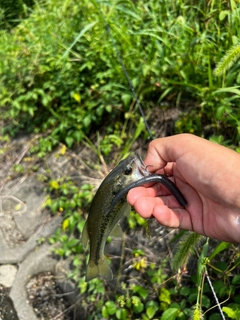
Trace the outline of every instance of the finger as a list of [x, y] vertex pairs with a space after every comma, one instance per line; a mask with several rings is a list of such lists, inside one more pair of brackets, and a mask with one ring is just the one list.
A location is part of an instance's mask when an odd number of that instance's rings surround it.
[[146, 197], [150, 197], [154, 198], [156, 196], [156, 192], [155, 192], [154, 188], [136, 187], [138, 188], [134, 188], [129, 191], [127, 196], [127, 200], [131, 206], [134, 206], [136, 202], [139, 198]]
[[181, 208], [171, 209], [169, 207], [161, 205], [158, 205], [154, 207], [153, 214], [152, 214], [159, 223], [164, 226], [172, 228], [178, 228], [191, 231], [193, 230], [193, 226], [192, 223], [191, 218], [187, 210]]
[[184, 135], [178, 135], [177, 141], [177, 145], [176, 142], [176, 136], [174, 136], [163, 138], [153, 140], [149, 145], [147, 155], [145, 159], [145, 163], [149, 166], [149, 170], [150, 172], [154, 172], [158, 169], [164, 168], [168, 162], [176, 162], [182, 153], [182, 145], [183, 143], [187, 143], [188, 137], [187, 135], [183, 136]]
[[171, 194], [169, 190], [165, 187], [158, 183], [155, 184], [149, 187], [139, 187], [131, 189], [128, 193], [127, 197], [127, 201], [128, 201], [130, 205], [134, 206], [135, 203], [138, 198], [145, 197], [149, 197], [153, 198], [157, 196], [167, 195]]
[[[191, 218], [187, 210], [181, 208], [174, 198], [172, 196], [151, 199], [153, 198], [144, 197], [140, 198], [136, 201], [134, 206], [137, 212], [144, 218], [148, 218], [155, 217], [158, 222], [163, 225], [167, 227], [176, 228], [180, 228], [188, 230], [192, 230], [193, 228]], [[169, 208], [169, 206], [174, 204], [175, 208]], [[167, 201], [167, 206], [166, 204]]]

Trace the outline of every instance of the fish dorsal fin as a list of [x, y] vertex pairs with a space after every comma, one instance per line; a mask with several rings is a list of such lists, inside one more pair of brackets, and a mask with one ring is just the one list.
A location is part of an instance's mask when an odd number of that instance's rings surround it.
[[122, 230], [119, 224], [116, 224], [116, 225], [110, 234], [110, 236], [117, 237], [122, 237], [123, 233], [122, 234]]
[[82, 233], [81, 242], [82, 240], [82, 245], [86, 248], [88, 244], [89, 238], [89, 236], [87, 228], [87, 220], [86, 222], [83, 229]]

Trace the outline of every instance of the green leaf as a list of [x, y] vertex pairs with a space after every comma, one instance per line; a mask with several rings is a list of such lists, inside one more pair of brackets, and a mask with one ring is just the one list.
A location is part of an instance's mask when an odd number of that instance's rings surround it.
[[184, 296], [188, 296], [190, 291], [190, 288], [186, 287], [182, 287], [180, 290], [180, 294]]
[[[186, 313], [185, 315], [186, 311], [185, 309], [183, 313], [183, 311], [180, 311], [177, 317], [177, 320], [185, 320], [190, 319], [190, 314], [188, 318]], [[187, 310], [189, 310], [188, 308]]]
[[74, 141], [74, 139], [72, 137], [68, 136], [69, 137], [65, 137], [65, 141], [67, 145], [69, 148], [73, 145]]
[[209, 258], [210, 261], [213, 258], [222, 251], [227, 249], [233, 244], [226, 242], [221, 242], [214, 250], [208, 258]]
[[132, 101], [133, 98], [132, 97], [130, 94], [123, 94], [122, 97], [121, 96], [123, 102], [125, 106], [129, 106], [131, 101]]
[[230, 12], [229, 10], [223, 10], [219, 13], [219, 17], [220, 21], [224, 20], [226, 16], [227, 16], [231, 13]]
[[75, 130], [72, 135], [72, 136], [74, 139], [74, 140], [78, 142], [81, 141], [81, 138], [82, 140], [84, 136], [81, 130]]
[[232, 280], [232, 284], [237, 285], [239, 285], [240, 283], [240, 275], [235, 275]]
[[229, 294], [230, 289], [228, 285], [227, 285], [221, 280], [217, 280], [213, 282], [213, 286], [216, 293], [219, 298], [222, 297], [228, 296]]
[[133, 6], [131, 9], [131, 10], [130, 10], [125, 7], [120, 5], [116, 5], [115, 8], [118, 9], [118, 10], [123, 12], [128, 15], [137, 20], [141, 20], [141, 17], [138, 15], [133, 11], [134, 10]]
[[195, 292], [191, 294], [190, 294], [188, 298], [188, 301], [191, 303], [195, 302], [197, 299], [197, 293]]
[[86, 115], [83, 119], [83, 121], [82, 121], [84, 126], [87, 128], [88, 128], [91, 122], [91, 114]]
[[139, 297], [137, 296], [132, 296], [131, 298], [132, 304], [132, 308], [134, 313], [139, 313], [143, 311], [144, 307], [144, 306]]
[[210, 299], [205, 295], [202, 295], [202, 306], [206, 308], [209, 308], [211, 303]]
[[165, 310], [162, 315], [160, 319], [161, 320], [174, 320], [176, 319], [179, 312], [180, 311], [176, 308], [170, 308], [166, 310]]
[[117, 309], [117, 307], [115, 303], [116, 302], [114, 302], [110, 300], [111, 301], [107, 301], [105, 305], [107, 309], [108, 314], [111, 315], [115, 314]]
[[107, 105], [106, 107], [106, 111], [110, 113], [112, 112], [112, 106], [111, 105]]
[[79, 240], [77, 239], [71, 239], [68, 243], [68, 247], [72, 247], [77, 245], [79, 242]]
[[133, 292], [137, 293], [144, 299], [146, 299], [149, 294], [149, 290], [144, 288], [140, 286], [137, 286], [137, 285], [133, 287]]
[[149, 319], [153, 318], [153, 317], [158, 310], [159, 308], [158, 304], [154, 301], [149, 301], [146, 306], [147, 306], [146, 313]]
[[164, 302], [169, 305], [171, 303], [170, 294], [169, 290], [168, 290], [165, 288], [161, 288], [160, 292], [159, 299], [161, 302]]
[[223, 135], [214, 135], [210, 136], [209, 140], [216, 143], [221, 144], [223, 143], [224, 139]]
[[219, 106], [216, 111], [216, 117], [217, 119], [221, 119], [224, 114], [224, 113], [228, 113], [228, 114], [232, 112], [232, 108], [227, 106]]
[[228, 92], [229, 93], [233, 93], [239, 96], [240, 96], [240, 90], [236, 88], [239, 88], [239, 86], [234, 86], [236, 87], [231, 87], [223, 88], [219, 89], [212, 93], [215, 94]]
[[126, 320], [128, 319], [127, 315], [128, 317], [127, 310], [124, 308], [120, 308], [122, 309], [119, 309], [116, 311], [116, 315], [117, 319], [122, 320]]
[[135, 131], [133, 139], [136, 140], [144, 129], [145, 129], [145, 125], [143, 120], [144, 119], [140, 118], [139, 123], [138, 123], [136, 131]]
[[229, 318], [233, 319], [237, 319], [236, 315], [236, 311], [235, 311], [232, 309], [228, 307], [224, 307], [223, 306], [222, 311], [226, 313]]
[[211, 315], [210, 314], [209, 320], [222, 320], [222, 318], [220, 314], [219, 313], [215, 313]]
[[102, 315], [104, 318], [108, 318], [109, 314], [108, 313], [107, 307], [105, 306], [103, 306], [102, 311]]
[[93, 28], [93, 27], [97, 22], [98, 24], [98, 21], [94, 21], [96, 22], [93, 22], [87, 25], [83, 28], [75, 39], [72, 43], [67, 49], [63, 55], [62, 58], [65, 58], [75, 45], [80, 39], [89, 29]]

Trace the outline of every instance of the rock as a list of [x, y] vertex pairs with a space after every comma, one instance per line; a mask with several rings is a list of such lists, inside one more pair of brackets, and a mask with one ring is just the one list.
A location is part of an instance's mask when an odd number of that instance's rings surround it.
[[13, 265], [3, 265], [1, 266], [0, 267], [0, 285], [2, 285], [8, 288], [10, 288], [12, 286], [16, 276], [17, 272], [17, 267]]

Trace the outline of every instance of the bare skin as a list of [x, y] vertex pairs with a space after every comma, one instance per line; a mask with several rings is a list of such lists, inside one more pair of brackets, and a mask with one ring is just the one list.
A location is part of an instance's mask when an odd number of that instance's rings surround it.
[[143, 187], [135, 188], [129, 191], [127, 200], [143, 218], [148, 218], [155, 217], [160, 224], [168, 227], [179, 228], [197, 232], [206, 236], [224, 241], [240, 243], [240, 154], [229, 149], [209, 141], [190, 134], [180, 134], [173, 136], [154, 140], [150, 143], [145, 161], [144, 161], [150, 172], [163, 173], [168, 174], [181, 191], [188, 202], [186, 208], [181, 207], [176, 200], [169, 192], [166, 188], [159, 184]]

